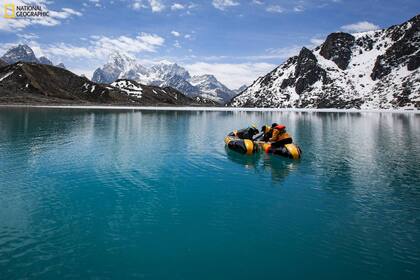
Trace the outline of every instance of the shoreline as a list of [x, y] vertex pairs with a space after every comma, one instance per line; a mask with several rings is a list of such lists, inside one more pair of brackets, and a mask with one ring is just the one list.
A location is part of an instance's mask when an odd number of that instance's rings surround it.
[[243, 107], [245, 108], [233, 107], [202, 107], [184, 106], [186, 107], [178, 106], [163, 106], [159, 107], [155, 106], [118, 106], [96, 105], [40, 105], [0, 104], [0, 108], [40, 108], [63, 109], [76, 109], [87, 110], [91, 109], [102, 110], [116, 110], [149, 111], [209, 111], [230, 112], [228, 111], [237, 112], [310, 112], [314, 112], [357, 113], [397, 113], [416, 114], [420, 114], [420, 110], [416, 110], [412, 109], [408, 110], [400, 109], [339, 109], [327, 108], [323, 109], [301, 108], [251, 108]]

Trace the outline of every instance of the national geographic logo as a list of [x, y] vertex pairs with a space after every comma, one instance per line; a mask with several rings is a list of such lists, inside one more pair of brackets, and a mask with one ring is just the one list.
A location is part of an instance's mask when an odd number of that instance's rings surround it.
[[4, 18], [10, 19], [19, 18], [29, 18], [44, 17], [48, 17], [49, 15], [49, 11], [45, 11], [42, 6], [32, 5], [15, 5], [14, 3], [10, 3], [8, 4], [4, 4]]
[[14, 4], [5, 4], [4, 7], [4, 18], [8, 18], [9, 19], [14, 18], [16, 17], [16, 13], [15, 6]]

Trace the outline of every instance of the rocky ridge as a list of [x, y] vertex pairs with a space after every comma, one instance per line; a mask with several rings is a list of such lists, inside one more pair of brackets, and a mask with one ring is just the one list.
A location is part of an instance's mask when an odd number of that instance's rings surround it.
[[231, 101], [229, 105], [237, 107], [315, 108], [368, 109], [420, 109], [420, 14], [405, 23], [381, 30], [352, 34], [340, 32], [330, 34], [323, 44], [311, 50], [304, 47], [297, 56], [292, 57], [266, 75], [257, 79], [253, 84]]

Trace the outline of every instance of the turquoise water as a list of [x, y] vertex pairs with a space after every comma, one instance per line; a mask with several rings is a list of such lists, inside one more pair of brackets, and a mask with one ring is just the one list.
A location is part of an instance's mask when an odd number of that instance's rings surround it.
[[[0, 108], [0, 279], [132, 278], [165, 279], [416, 279], [420, 276], [420, 115], [389, 113], [220, 112], [138, 111]], [[304, 153], [301, 162], [262, 154], [249, 157], [225, 150], [223, 138], [229, 131], [255, 123], [259, 125], [275, 121], [285, 123]]]

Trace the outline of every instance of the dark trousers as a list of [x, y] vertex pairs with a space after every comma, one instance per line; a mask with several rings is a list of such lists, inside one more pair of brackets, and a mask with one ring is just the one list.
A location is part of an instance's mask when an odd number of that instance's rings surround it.
[[287, 138], [273, 143], [271, 145], [272, 148], [278, 148], [282, 147], [287, 144], [291, 144], [293, 142], [291, 138]]

